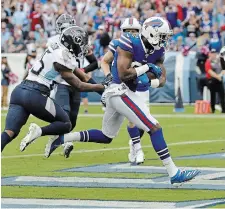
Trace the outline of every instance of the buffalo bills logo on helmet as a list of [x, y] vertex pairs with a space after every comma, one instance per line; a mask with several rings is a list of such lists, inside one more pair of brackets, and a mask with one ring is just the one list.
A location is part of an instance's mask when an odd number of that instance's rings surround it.
[[158, 28], [162, 26], [163, 24], [163, 22], [159, 19], [153, 19], [155, 20], [150, 20], [150, 21], [145, 23], [144, 28], [145, 26], [145, 30], [148, 26], [152, 26], [154, 28], [158, 27], [156, 28]]

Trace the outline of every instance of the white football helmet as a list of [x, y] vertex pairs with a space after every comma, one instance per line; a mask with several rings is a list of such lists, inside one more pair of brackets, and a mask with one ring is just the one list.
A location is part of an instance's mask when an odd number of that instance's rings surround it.
[[67, 14], [62, 14], [57, 18], [56, 23], [56, 32], [59, 34], [61, 34], [64, 29], [68, 27], [76, 25], [76, 21], [75, 20], [71, 15]]
[[122, 24], [120, 28], [121, 28], [122, 32], [123, 32], [125, 31], [123, 30], [130, 29], [138, 30], [139, 34], [141, 31], [141, 26], [139, 22], [136, 18], [126, 18]]
[[146, 19], [142, 27], [142, 31], [141, 33], [155, 49], [158, 49], [162, 47], [166, 47], [168, 41], [171, 36], [172, 36], [173, 32], [171, 29], [170, 25], [168, 22], [168, 21], [161, 17], [153, 17]]
[[225, 46], [221, 48], [220, 53], [220, 57], [224, 59], [225, 62]]

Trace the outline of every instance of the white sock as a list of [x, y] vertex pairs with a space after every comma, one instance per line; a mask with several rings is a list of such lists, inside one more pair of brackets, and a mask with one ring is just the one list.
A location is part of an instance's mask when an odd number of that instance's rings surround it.
[[133, 144], [134, 147], [136, 151], [142, 149], [140, 141], [139, 143]]
[[174, 163], [171, 157], [169, 157], [163, 160], [162, 161], [164, 166], [166, 167], [169, 177], [171, 177], [175, 176], [178, 170], [178, 169]]
[[64, 135], [64, 144], [68, 142], [79, 141], [80, 141], [80, 132], [72, 132], [74, 133], [69, 133]]

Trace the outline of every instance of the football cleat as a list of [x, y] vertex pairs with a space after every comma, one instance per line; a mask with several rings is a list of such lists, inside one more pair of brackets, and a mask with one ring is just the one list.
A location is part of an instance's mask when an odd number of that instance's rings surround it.
[[55, 136], [50, 136], [49, 139], [48, 143], [46, 144], [45, 151], [45, 156], [46, 158], [50, 157], [50, 156], [56, 148], [58, 148], [61, 144], [61, 137], [58, 135], [53, 135]]
[[142, 150], [143, 149], [138, 149], [140, 150], [137, 150], [135, 155], [136, 159], [136, 164], [138, 165], [144, 163], [145, 157], [144, 158], [144, 154]]
[[201, 172], [198, 170], [186, 170], [182, 171], [179, 169], [175, 176], [173, 176], [170, 180], [172, 185], [176, 185], [174, 184], [181, 185], [183, 183], [191, 180], [199, 174]]
[[64, 144], [64, 148], [63, 153], [65, 158], [69, 158], [70, 154], [74, 147], [72, 142], [68, 142]]
[[135, 161], [136, 156], [135, 155], [135, 148], [134, 148], [132, 140], [129, 140], [130, 153], [128, 155], [129, 162], [134, 163]]
[[26, 136], [24, 137], [26, 138], [23, 138], [20, 144], [20, 151], [23, 152], [28, 145], [35, 141], [35, 139], [36, 139], [41, 136], [42, 131], [40, 127], [37, 124], [31, 123], [29, 129], [29, 130]]

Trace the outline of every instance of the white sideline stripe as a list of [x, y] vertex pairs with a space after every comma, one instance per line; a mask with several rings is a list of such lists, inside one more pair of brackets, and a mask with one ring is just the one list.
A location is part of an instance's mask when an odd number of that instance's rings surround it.
[[[204, 178], [204, 180], [208, 180], [209, 176], [212, 176], [212, 178], [221, 177], [223, 177], [224, 176], [225, 168], [221, 168], [205, 167], [185, 167], [185, 169], [193, 170], [197, 169], [201, 171], [209, 171], [207, 170], [218, 172], [222, 172], [221, 176], [220, 174], [219, 176], [217, 172], [214, 176], [213, 174], [201, 175], [200, 173], [200, 177], [202, 180], [202, 175]], [[156, 170], [156, 169], [161, 171], [165, 171], [165, 167], [153, 166], [144, 166], [138, 165], [140, 166], [135, 166], [135, 169], [139, 169], [152, 170]], [[131, 163], [127, 163], [123, 164], [117, 164], [111, 167], [114, 169], [121, 169], [125, 170], [133, 169], [133, 167], [129, 164]], [[198, 178], [197, 176], [196, 179]], [[182, 170], [182, 167], [181, 168]]]
[[[225, 119], [225, 115], [214, 115], [208, 114], [204, 115], [192, 114], [153, 114], [151, 115], [155, 117], [156, 118], [221, 118]], [[79, 114], [78, 117], [83, 117], [94, 118], [92, 117], [96, 118], [101, 117], [99, 118], [103, 117], [104, 114]], [[8, 114], [4, 113], [0, 116], [4, 117]], [[32, 114], [31, 117], [34, 117]]]
[[18, 176], [20, 177], [16, 177], [16, 182], [50, 182], [48, 181], [58, 182], [69, 183], [73, 182], [80, 183], [107, 183], [108, 185], [109, 181], [110, 181], [110, 184], [117, 184], [115, 183], [124, 184], [122, 183], [128, 184], [132, 183], [133, 184], [146, 184], [146, 183], [150, 184], [155, 182], [150, 179], [136, 179], [128, 178], [130, 179], [120, 178], [114, 178], [116, 179], [110, 178], [101, 178], [81, 177], [47, 177], [29, 176]]
[[[182, 145], [195, 144], [208, 143], [225, 142], [225, 139], [221, 138], [213, 140], [209, 140], [193, 141], [183, 142], [171, 143], [167, 145], [169, 146], [177, 146]], [[130, 148], [128, 147], [121, 147], [117, 148], [112, 148], [98, 149], [92, 150], [94, 149], [88, 150], [81, 150], [75, 151], [72, 153], [89, 153], [94, 152], [109, 151], [122, 150], [126, 150]], [[42, 154], [33, 154], [23, 155], [5, 156], [1, 156], [2, 159], [16, 158], [31, 157], [36, 157], [40, 156], [44, 157], [44, 153]], [[145, 146], [141, 146], [144, 148], [148, 148], [152, 147], [151, 145], [147, 145]], [[52, 155], [57, 155], [62, 153], [60, 152], [55, 152], [57, 153], [52, 153]]]
[[[136, 179], [128, 178], [130, 179], [118, 178], [114, 178], [116, 179], [110, 178], [101, 178], [81, 177], [48, 177], [28, 176], [18, 176], [20, 177], [16, 177], [15, 181], [18, 182], [48, 182], [67, 183], [90, 183], [105, 184], [109, 184], [109, 180], [111, 185], [112, 184], [134, 184], [132, 185], [139, 184], [155, 184], [154, 180], [148, 179]], [[200, 177], [199, 175], [198, 179], [195, 179], [192, 181], [185, 184], [197, 185], [201, 184], [202, 185], [206, 184], [211, 185], [211, 184], [216, 185], [224, 185], [225, 181], [223, 180], [217, 180], [212, 182], [212, 180], [205, 180]], [[159, 182], [157, 183], [164, 184], [169, 184], [168, 180]], [[216, 173], [214, 176], [215, 176], [216, 178], [220, 176]], [[202, 169], [197, 167], [197, 169], [201, 170]], [[188, 167], [187, 167], [187, 169], [192, 169]], [[162, 169], [165, 170], [165, 169], [166, 168]], [[224, 177], [224, 175], [221, 176]]]
[[55, 206], [66, 206], [68, 209], [68, 206], [72, 207], [73, 206], [82, 206], [82, 208], [91, 207], [101, 207], [103, 208], [107, 206], [119, 208], [149, 208], [150, 204], [152, 208], [175, 208], [175, 203], [173, 202], [145, 202], [137, 201], [139, 202], [131, 201], [117, 201], [87, 200], [76, 200], [56, 199], [23, 199], [5, 198], [1, 198], [1, 203], [4, 204], [11, 204], [26, 205], [35, 205], [42, 206], [41, 208], [44, 206]]

